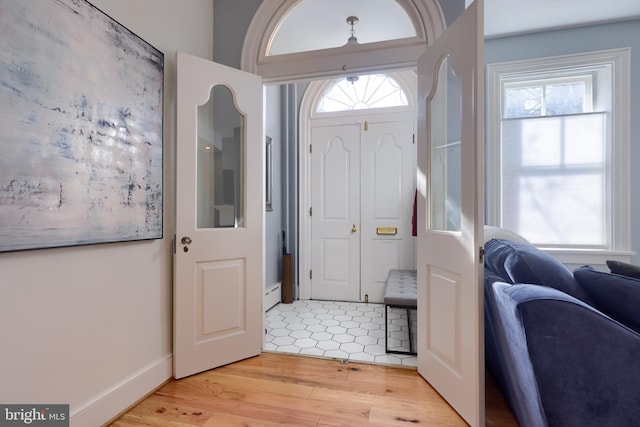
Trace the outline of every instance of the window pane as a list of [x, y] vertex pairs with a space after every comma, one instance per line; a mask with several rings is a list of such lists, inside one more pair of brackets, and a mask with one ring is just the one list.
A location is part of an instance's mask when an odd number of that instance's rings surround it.
[[532, 117], [542, 115], [543, 97], [543, 90], [541, 86], [536, 86], [532, 87], [525, 87], [505, 89], [504, 110], [504, 118]]
[[405, 92], [396, 80], [386, 75], [365, 75], [357, 77], [355, 76], [348, 78], [338, 80], [332, 85], [318, 103], [317, 112], [330, 112], [345, 111], [372, 108], [381, 108], [401, 106], [408, 106], [408, 101]]
[[451, 59], [447, 57], [442, 63], [438, 76], [437, 87], [433, 96], [429, 99], [428, 108], [430, 135], [429, 202], [430, 212], [428, 224], [431, 230], [448, 231], [461, 231], [461, 214], [462, 210], [461, 201], [462, 184], [461, 177], [461, 144], [462, 122], [462, 82], [453, 72]]
[[545, 86], [545, 98], [546, 116], [555, 115], [581, 113], [584, 112], [585, 90], [585, 82], [577, 83], [555, 84]]
[[505, 120], [502, 124], [502, 143], [505, 162], [505, 167], [563, 167], [593, 164], [603, 165], [605, 158], [605, 113], [593, 113], [576, 116], [548, 117], [537, 118]]
[[606, 157], [605, 113], [593, 113], [583, 115], [505, 120], [502, 125], [502, 150], [503, 154], [502, 171], [502, 226], [517, 232], [535, 244], [542, 245], [606, 245], [607, 214], [605, 207]]
[[605, 245], [605, 223], [603, 177], [599, 173], [569, 176], [560, 173], [537, 176], [513, 175], [505, 178], [504, 185], [511, 189], [503, 195], [503, 227], [516, 231], [534, 244], [543, 246], [564, 245]]

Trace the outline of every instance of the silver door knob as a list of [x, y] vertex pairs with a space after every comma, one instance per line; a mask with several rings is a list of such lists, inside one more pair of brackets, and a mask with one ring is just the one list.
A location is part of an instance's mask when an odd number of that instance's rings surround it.
[[187, 245], [191, 244], [192, 243], [192, 239], [190, 237], [186, 236], [184, 237], [182, 237], [181, 242], [182, 244]]

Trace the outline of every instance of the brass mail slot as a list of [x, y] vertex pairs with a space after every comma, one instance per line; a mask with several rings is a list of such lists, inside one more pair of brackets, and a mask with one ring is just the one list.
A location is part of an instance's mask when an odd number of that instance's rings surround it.
[[397, 227], [377, 227], [376, 232], [379, 235], [397, 235]]

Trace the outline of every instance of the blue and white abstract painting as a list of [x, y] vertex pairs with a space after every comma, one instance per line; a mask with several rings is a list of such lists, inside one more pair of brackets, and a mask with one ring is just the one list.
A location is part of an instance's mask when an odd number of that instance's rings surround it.
[[163, 123], [163, 54], [84, 0], [0, 0], [0, 252], [40, 248], [161, 238], [163, 227], [162, 203]]

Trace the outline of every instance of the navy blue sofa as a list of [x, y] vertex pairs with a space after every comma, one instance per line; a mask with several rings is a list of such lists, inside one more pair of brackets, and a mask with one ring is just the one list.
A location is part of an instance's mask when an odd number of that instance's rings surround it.
[[613, 427], [640, 426], [640, 279], [598, 271], [587, 266], [576, 269], [573, 273], [551, 256], [525, 243], [493, 238], [485, 244], [485, 349], [487, 369], [498, 385], [522, 427], [556, 426], [571, 427]]

